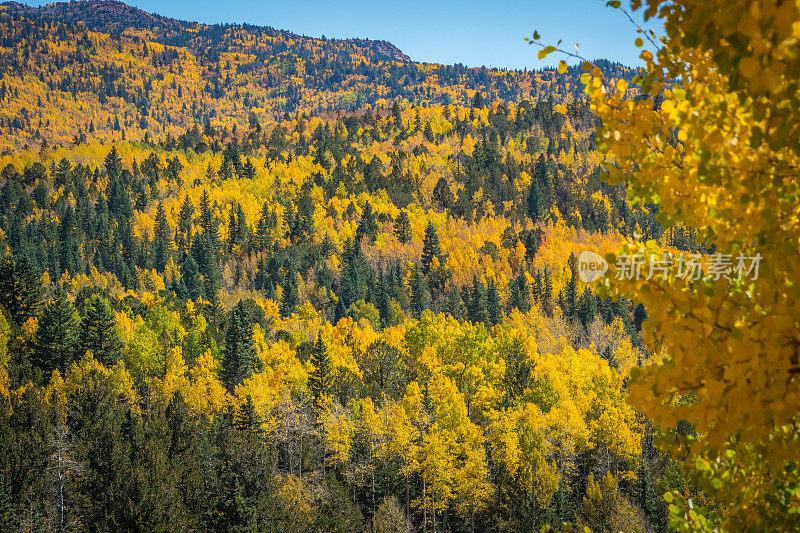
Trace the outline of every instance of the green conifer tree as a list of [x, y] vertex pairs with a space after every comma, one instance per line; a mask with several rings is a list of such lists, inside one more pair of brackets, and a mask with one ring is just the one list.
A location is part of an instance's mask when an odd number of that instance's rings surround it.
[[233, 427], [239, 431], [248, 433], [259, 437], [263, 435], [263, 422], [256, 410], [251, 395], [247, 394], [245, 403], [237, 408], [233, 421]]
[[282, 316], [286, 317], [295, 311], [300, 299], [296, 278], [296, 274], [293, 272], [289, 272], [286, 277], [286, 281], [283, 287], [283, 291], [280, 309]]
[[39, 274], [27, 255], [22, 254], [15, 256], [6, 256], [0, 266], [0, 302], [12, 321], [19, 327], [29, 318], [38, 315], [43, 302], [43, 289]]
[[421, 264], [422, 272], [427, 275], [430, 271], [430, 267], [434, 257], [438, 257], [441, 256], [441, 251], [438, 234], [436, 227], [429, 221], [428, 225], [427, 225], [423, 242], [423, 248], [421, 258]]
[[81, 323], [77, 352], [78, 358], [88, 351], [92, 352], [95, 358], [106, 366], [110, 366], [120, 360], [122, 355], [123, 344], [118, 335], [114, 316], [106, 303], [102, 298], [95, 296], [90, 302], [84, 318]]
[[424, 311], [430, 309], [430, 293], [427, 282], [425, 278], [420, 271], [420, 268], [415, 268], [411, 283], [411, 310], [414, 316], [419, 318]]
[[195, 300], [205, 296], [203, 279], [198, 266], [192, 255], [188, 254], [181, 266], [181, 282], [186, 288], [188, 297]]
[[110, 181], [113, 181], [119, 178], [123, 170], [121, 158], [115, 146], [112, 146], [111, 150], [107, 155], [104, 162], [106, 173]]
[[367, 201], [363, 209], [361, 217], [361, 221], [357, 229], [357, 237], [364, 236], [371, 242], [375, 240], [379, 229], [373, 209], [369, 201]]
[[57, 369], [63, 374], [73, 361], [78, 333], [79, 318], [76, 311], [65, 290], [60, 285], [56, 290], [53, 298], [44, 309], [40, 318], [34, 346], [34, 363], [47, 374]]
[[564, 299], [565, 309], [565, 317], [570, 320], [576, 319], [578, 310], [577, 306], [577, 260], [575, 254], [571, 252], [568, 261], [569, 277], [565, 289]]
[[0, 532], [7, 533], [18, 531], [19, 521], [10, 489], [10, 484], [6, 482], [5, 476], [0, 475]]
[[466, 316], [466, 307], [459, 291], [456, 286], [452, 286], [449, 291], [447, 291], [444, 307], [444, 311], [460, 321]]
[[499, 298], [499, 296], [494, 279], [490, 279], [486, 293], [486, 306], [488, 322], [492, 325], [498, 324], [502, 318], [502, 310]]
[[233, 310], [229, 319], [225, 339], [225, 345], [221, 371], [221, 379], [228, 391], [233, 392], [235, 388], [253, 373], [256, 364], [255, 357], [255, 347], [253, 337], [253, 330], [248, 311], [244, 305], [243, 301], [239, 301]]
[[329, 393], [332, 385], [331, 364], [329, 355], [327, 349], [320, 333], [318, 333], [316, 340], [312, 349], [309, 360], [312, 368], [308, 378], [308, 385], [315, 404], [318, 408], [321, 406], [325, 396]]
[[182, 253], [188, 253], [193, 237], [193, 223], [195, 210], [188, 194], [181, 205], [178, 221], [178, 228], [177, 239], [178, 250]]
[[411, 239], [411, 232], [410, 221], [408, 213], [406, 210], [401, 210], [397, 218], [394, 222], [394, 234], [400, 243], [405, 244]]
[[448, 209], [454, 204], [454, 198], [447, 180], [443, 177], [441, 177], [434, 188], [432, 198], [439, 208], [439, 209], [444, 210]]
[[487, 322], [488, 318], [486, 299], [486, 288], [476, 275], [473, 278], [473, 284], [470, 293], [470, 298], [468, 311], [470, 321], [474, 323], [483, 323]]
[[172, 255], [173, 243], [171, 232], [162, 203], [159, 203], [155, 219], [154, 250], [153, 259], [155, 268], [159, 273], [163, 272]]

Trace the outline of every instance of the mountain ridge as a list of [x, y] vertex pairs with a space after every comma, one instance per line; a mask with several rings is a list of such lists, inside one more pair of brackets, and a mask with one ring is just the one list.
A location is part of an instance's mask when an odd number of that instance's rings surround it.
[[[56, 3], [37, 8], [12, 1], [0, 5], [0, 150], [27, 144], [62, 144], [88, 139], [107, 141], [181, 135], [188, 128], [211, 121], [220, 126], [248, 128], [251, 116], [266, 124], [293, 116], [347, 113], [359, 109], [386, 110], [399, 100], [414, 105], [471, 105], [478, 100], [488, 105], [552, 99], [554, 104], [583, 101], [582, 68], [572, 67], [562, 74], [553, 69], [522, 71], [414, 62], [388, 41], [361, 39], [331, 39], [299, 36], [288, 31], [246, 24], [207, 25], [158, 16], [115, 0], [84, 0]], [[634, 71], [624, 66], [601, 60], [596, 63], [608, 77], [630, 79]]]
[[[90, 30], [105, 33], [120, 34], [129, 29], [169, 32], [175, 35], [187, 30], [207, 29], [215, 27], [238, 26], [255, 28], [278, 33], [289, 38], [312, 39], [318, 38], [298, 34], [288, 30], [265, 26], [246, 24], [208, 24], [163, 16], [159, 14], [148, 12], [119, 0], [74, 0], [67, 2], [57, 2], [37, 7], [14, 1], [3, 2], [0, 7], [6, 7], [10, 12], [31, 16], [48, 17], [54, 20], [76, 24], [82, 23]], [[411, 62], [411, 58], [391, 42], [379, 39], [347, 38], [345, 39], [324, 39], [328, 41], [337, 41], [370, 48], [385, 59], [402, 63]]]

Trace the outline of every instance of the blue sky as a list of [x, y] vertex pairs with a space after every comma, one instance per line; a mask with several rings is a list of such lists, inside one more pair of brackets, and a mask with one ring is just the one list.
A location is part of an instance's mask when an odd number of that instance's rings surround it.
[[[622, 12], [606, 7], [603, 0], [522, 1], [506, 0], [479, 2], [468, 0], [418, 1], [318, 0], [302, 1], [236, 0], [180, 0], [167, 2], [155, 0], [130, 0], [126, 2], [147, 11], [171, 17], [208, 23], [225, 22], [244, 22], [275, 27], [310, 36], [344, 37], [363, 37], [390, 41], [416, 61], [422, 61], [473, 66], [520, 68], [540, 68], [556, 61], [537, 61], [535, 48], [522, 40], [536, 29], [549, 44], [563, 39], [562, 45], [572, 50], [574, 43], [579, 43], [581, 54], [588, 58], [606, 58], [638, 66], [638, 51], [633, 45], [635, 29]], [[43, 2], [27, 1], [33, 6]]]

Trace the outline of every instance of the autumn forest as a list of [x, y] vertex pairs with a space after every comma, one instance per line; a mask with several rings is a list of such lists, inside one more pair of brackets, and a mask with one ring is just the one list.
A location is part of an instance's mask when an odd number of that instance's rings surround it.
[[[0, 6], [0, 508], [0, 531], [497, 532], [566, 531], [629, 532], [798, 530], [800, 521], [798, 310], [800, 223], [798, 101], [800, 15], [794, 3], [771, 1], [731, 8], [726, 2], [608, 2], [608, 8], [661, 20], [663, 36], [639, 27], [642, 66], [630, 67], [604, 59], [535, 70], [504, 70], [415, 62], [386, 40], [313, 38], [261, 26], [199, 24], [154, 15], [112, 0], [85, 0], [36, 8], [8, 1]], [[678, 257], [694, 257], [702, 269], [653, 276], [654, 257], [673, 265]], [[529, 53], [569, 60], [573, 54], [534, 35]], [[586, 250], [608, 264], [600, 280], [585, 277]], [[644, 260], [639, 277], [625, 260], [638, 252]], [[741, 271], [744, 256], [760, 260], [760, 270]], [[717, 34], [702, 24], [717, 16]]]

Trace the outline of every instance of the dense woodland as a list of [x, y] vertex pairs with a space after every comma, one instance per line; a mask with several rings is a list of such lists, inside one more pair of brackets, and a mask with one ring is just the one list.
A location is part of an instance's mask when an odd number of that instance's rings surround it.
[[[666, 491], [696, 492], [681, 464], [655, 448], [653, 424], [626, 401], [629, 370], [665, 356], [647, 347], [646, 308], [634, 300], [602, 296], [578, 278], [576, 256], [587, 247], [607, 248], [627, 238], [653, 240], [679, 250], [708, 250], [692, 230], [664, 229], [655, 221], [656, 206], [631, 206], [624, 186], [602, 183], [603, 158], [594, 150], [598, 120], [581, 95], [576, 72], [509, 72], [411, 63], [384, 43], [315, 39], [249, 26], [210, 27], [157, 18], [152, 26], [109, 27], [7, 4], [0, 8], [0, 143], [9, 147], [0, 158], [0, 305], [0, 530], [61, 531], [532, 531], [548, 525], [558, 530], [664, 531], [667, 527]], [[664, 428], [680, 437], [693, 434], [691, 424]], [[628, 76], [622, 67], [605, 64], [611, 74]]]

